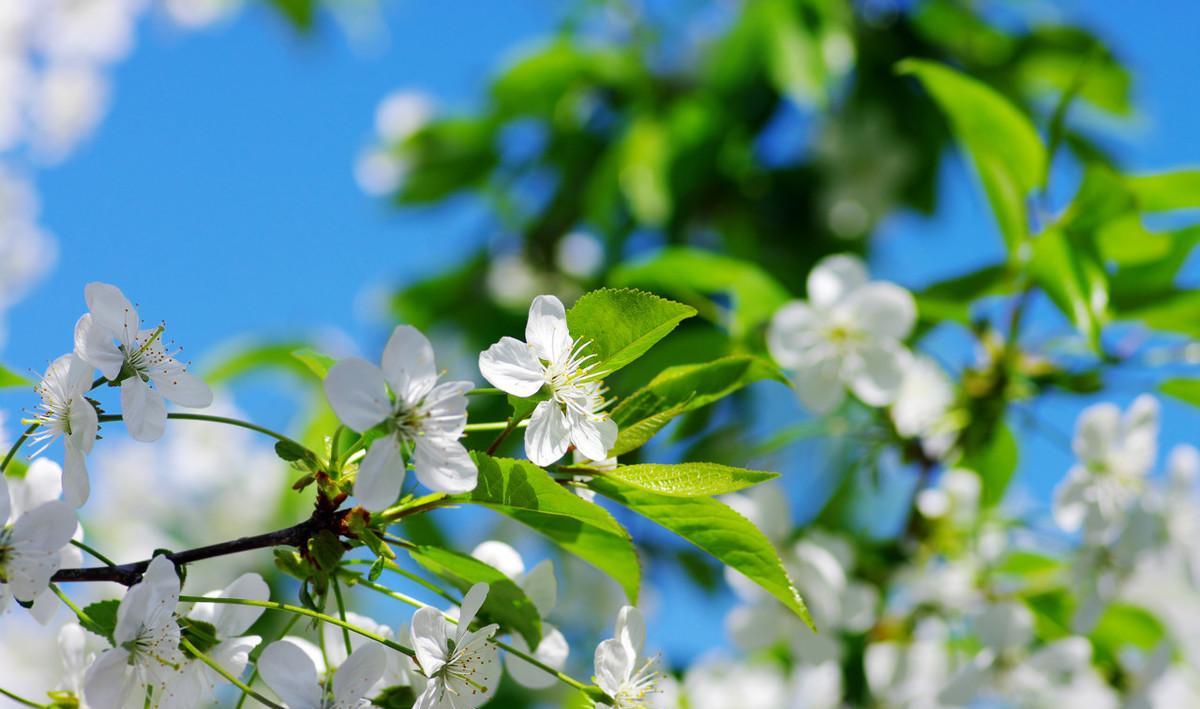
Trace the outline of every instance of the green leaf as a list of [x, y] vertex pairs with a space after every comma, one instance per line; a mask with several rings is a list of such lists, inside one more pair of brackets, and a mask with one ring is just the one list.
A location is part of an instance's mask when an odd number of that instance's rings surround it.
[[1147, 609], [1124, 603], [1111, 603], [1106, 607], [1089, 636], [1099, 654], [1113, 658], [1119, 657], [1122, 649], [1131, 646], [1148, 651], [1155, 649], [1165, 635], [1165, 629], [1161, 621]]
[[1158, 388], [1163, 393], [1200, 408], [1200, 379], [1188, 378], [1172, 378], [1161, 383]]
[[407, 549], [411, 557], [425, 569], [451, 584], [464, 594], [473, 585], [481, 582], [489, 585], [489, 591], [482, 609], [484, 617], [520, 634], [532, 648], [536, 648], [542, 637], [542, 626], [538, 609], [519, 586], [497, 569], [475, 558], [447, 549], [429, 546], [419, 546]]
[[970, 455], [964, 456], [958, 465], [976, 472], [981, 478], [981, 492], [980, 503], [983, 508], [993, 507], [1001, 501], [1017, 468], [1019, 454], [1018, 441], [1008, 425], [1001, 424], [994, 431], [991, 440], [979, 450]]
[[[610, 282], [618, 286], [636, 286], [666, 293], [696, 306], [704, 316], [728, 327], [739, 336], [768, 321], [776, 310], [791, 298], [789, 292], [762, 268], [754, 263], [692, 248], [672, 247], [663, 250], [646, 261], [619, 266], [611, 275]], [[727, 296], [733, 303], [726, 312], [710, 299], [715, 295]]]
[[674, 532], [686, 540], [757, 583], [812, 627], [812, 620], [802, 600], [791, 582], [775, 548], [763, 533], [748, 520], [720, 501], [705, 497], [671, 497], [641, 490], [617, 480], [597, 476], [588, 483], [590, 488]]
[[931, 324], [949, 320], [966, 325], [970, 323], [970, 307], [973, 302], [984, 297], [1006, 293], [1010, 288], [1012, 281], [1008, 267], [1003, 264], [994, 264], [965, 274], [937, 282], [914, 294], [917, 301], [921, 321]]
[[317, 0], [268, 0], [269, 4], [275, 8], [283, 18], [287, 20], [293, 28], [301, 33], [308, 33], [313, 29], [317, 6]]
[[301, 363], [313, 374], [320, 380], [324, 380], [329, 370], [337, 361], [328, 355], [321, 353], [310, 348], [305, 347], [294, 351], [290, 353], [293, 358]]
[[119, 600], [107, 600], [90, 604], [83, 609], [88, 620], [80, 620], [81, 625], [84, 629], [107, 639], [109, 643], [115, 645], [113, 636], [115, 629], [118, 609], [120, 604]]
[[1200, 208], [1200, 169], [1184, 169], [1169, 172], [1125, 177], [1125, 181], [1135, 198], [1138, 208], [1144, 212], [1162, 212], [1175, 210]]
[[620, 148], [620, 186], [631, 213], [641, 223], [655, 227], [661, 227], [670, 216], [672, 208], [672, 196], [669, 178], [671, 147], [669, 136], [662, 123], [648, 113], [637, 117], [627, 130]]
[[308, 450], [299, 444], [293, 441], [279, 441], [275, 444], [274, 449], [278, 457], [286, 462], [307, 461], [312, 457]]
[[1107, 273], [1094, 247], [1085, 236], [1051, 227], [1034, 241], [1032, 258], [1029, 267], [1034, 280], [1076, 327], [1084, 334], [1095, 349], [1099, 349], [1101, 327], [1106, 317], [1109, 296]]
[[637, 599], [640, 574], [639, 562], [628, 532], [604, 509], [580, 498], [562, 487], [542, 469], [526, 461], [491, 457], [483, 453], [472, 452], [479, 470], [477, 486], [473, 491], [453, 498], [460, 501], [486, 506], [521, 522], [610, 576], [619, 583], [632, 603]]
[[0, 366], [0, 388], [7, 388], [33, 386], [33, 382], [26, 378], [1, 365]]
[[630, 289], [606, 289], [589, 292], [581, 297], [567, 313], [568, 327], [573, 338], [590, 343], [586, 352], [596, 356], [590, 363], [599, 371], [611, 373], [640, 357], [652, 346], [676, 328], [681, 321], [696, 314], [693, 308], [649, 293]]
[[687, 462], [675, 464], [644, 464], [621, 466], [600, 473], [604, 477], [613, 478], [638, 489], [663, 495], [682, 497], [701, 497], [725, 494], [746, 488], [778, 477], [778, 473], [744, 469], [708, 462]]
[[1138, 320], [1150, 328], [1196, 336], [1200, 336], [1200, 289], [1173, 289], [1166, 292], [1155, 294], [1155, 297], [1145, 302], [1134, 303], [1117, 308], [1117, 317], [1124, 320]]
[[961, 147], [970, 157], [982, 182], [1010, 254], [1014, 252], [1027, 236], [1029, 219], [1026, 202], [1027, 195], [1042, 184], [1047, 158], [1044, 146], [1038, 134], [1026, 116], [1004, 97], [988, 86], [946, 66], [930, 61], [907, 59], [897, 65], [898, 72], [917, 77], [947, 115]]
[[609, 455], [617, 456], [640, 447], [675, 417], [710, 404], [756, 381], [771, 379], [784, 383], [788, 380], [774, 365], [764, 359], [747, 355], [733, 355], [703, 364], [682, 365], [665, 369], [648, 384], [628, 397], [612, 410], [612, 417], [619, 427], [618, 439]]

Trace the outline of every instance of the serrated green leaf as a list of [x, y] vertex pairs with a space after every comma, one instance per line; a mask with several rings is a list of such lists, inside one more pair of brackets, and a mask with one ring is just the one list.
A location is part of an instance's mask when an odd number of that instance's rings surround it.
[[428, 546], [418, 546], [408, 549], [410, 556], [425, 569], [451, 584], [464, 594], [473, 585], [481, 582], [489, 585], [489, 591], [481, 612], [485, 618], [520, 634], [531, 648], [536, 648], [541, 641], [542, 626], [538, 609], [519, 586], [500, 571], [480, 560], [448, 549]]
[[32, 386], [33, 382], [28, 379], [1, 365], [0, 366], [0, 388], [8, 388]]
[[115, 645], [113, 636], [115, 629], [118, 609], [120, 604], [119, 600], [107, 600], [90, 604], [83, 609], [88, 620], [80, 619], [80, 624], [84, 629], [107, 639], [109, 643]]
[[[696, 306], [704, 316], [717, 321], [739, 336], [768, 321], [776, 310], [791, 298], [787, 290], [757, 264], [710, 252], [684, 247], [666, 248], [643, 262], [623, 265], [614, 270], [610, 278], [612, 285], [641, 287], [665, 293]], [[711, 296], [726, 296], [732, 302], [727, 311], [718, 307]]]
[[746, 488], [778, 477], [778, 473], [745, 469], [707, 462], [687, 462], [674, 464], [644, 464], [621, 466], [602, 472], [603, 476], [615, 479], [641, 490], [669, 496], [686, 497], [704, 497], [725, 494]]
[[746, 355], [732, 355], [708, 363], [676, 366], [664, 370], [644, 387], [623, 400], [611, 413], [619, 429], [618, 439], [609, 454], [616, 456], [640, 447], [677, 415], [708, 405], [756, 381], [771, 379], [786, 383], [786, 377], [771, 363], [757, 357]]
[[812, 620], [805, 605], [793, 585], [776, 550], [766, 536], [748, 520], [720, 501], [705, 497], [673, 497], [640, 490], [621, 481], [597, 476], [587, 484], [590, 488], [672, 531], [728, 566], [738, 571], [762, 587], [813, 628]]
[[476, 488], [470, 493], [454, 496], [454, 500], [486, 506], [521, 522], [610, 576], [620, 584], [631, 602], [636, 602], [640, 576], [640, 567], [634, 547], [627, 531], [603, 508], [583, 500], [562, 487], [542, 469], [526, 461], [492, 457], [478, 452], [471, 452], [478, 466], [478, 480]]
[[598, 371], [611, 373], [640, 357], [652, 346], [676, 328], [681, 321], [696, 314], [694, 308], [648, 293], [630, 289], [610, 289], [606, 288], [590, 292], [581, 297], [567, 313], [568, 327], [572, 337], [589, 343], [586, 353], [596, 356], [588, 365], [594, 365]]
[[1162, 382], [1158, 387], [1161, 392], [1195, 406], [1200, 407], [1200, 379], [1188, 378], [1174, 378]]
[[963, 150], [972, 160], [992, 207], [1010, 253], [1014, 253], [1027, 236], [1029, 219], [1026, 199], [1031, 192], [1042, 184], [1047, 158], [1042, 140], [1027, 117], [1004, 97], [988, 86], [946, 66], [930, 61], [910, 59], [898, 63], [897, 71], [919, 79], [948, 117], [957, 139]]

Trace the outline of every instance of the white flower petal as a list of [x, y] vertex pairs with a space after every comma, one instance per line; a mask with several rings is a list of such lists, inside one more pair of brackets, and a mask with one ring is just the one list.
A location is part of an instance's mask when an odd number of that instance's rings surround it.
[[797, 368], [804, 364], [809, 357], [810, 350], [824, 341], [824, 316], [802, 301], [792, 301], [779, 308], [773, 316], [767, 334], [768, 349], [773, 358], [784, 368]]
[[283, 640], [267, 646], [259, 657], [257, 668], [262, 679], [290, 709], [319, 709], [321, 705], [321, 692], [315, 665], [306, 652], [288, 640]]
[[447, 622], [436, 608], [424, 607], [419, 609], [413, 614], [410, 634], [415, 655], [422, 671], [427, 677], [431, 677], [444, 666], [448, 658]]
[[872, 282], [862, 286], [849, 295], [845, 305], [856, 328], [875, 337], [902, 339], [908, 336], [911, 332], [916, 320], [916, 303], [910, 292], [892, 283], [886, 282]]
[[471, 491], [476, 487], [478, 475], [477, 466], [465, 448], [456, 440], [428, 436], [417, 439], [414, 448], [414, 471], [419, 481], [430, 490], [452, 494], [457, 494]]
[[[454, 709], [472, 709], [487, 703], [498, 687], [500, 676], [500, 664], [497, 650], [493, 645], [483, 642], [473, 649], [470, 667], [470, 682], [465, 681], [461, 676], [453, 675], [447, 678], [447, 691], [446, 698], [453, 697], [453, 703], [441, 705]], [[490, 626], [494, 630], [495, 626]]]
[[[218, 603], [197, 603], [188, 615], [192, 618], [213, 624], [219, 639], [228, 639], [240, 635], [245, 632], [255, 623], [265, 610], [259, 607]], [[266, 602], [270, 597], [270, 588], [259, 574], [250, 572], [242, 575], [222, 590], [211, 595], [217, 597], [240, 598]]]
[[164, 433], [167, 417], [164, 403], [161, 394], [151, 389], [138, 376], [126, 378], [121, 384], [121, 397], [122, 417], [129, 435], [138, 441], [151, 442], [158, 440]]
[[644, 618], [640, 610], [632, 606], [624, 606], [619, 610], [613, 637], [632, 650], [635, 657], [641, 654], [644, 645], [646, 634], [646, 628]]
[[112, 333], [107, 329], [96, 324], [91, 314], [84, 314], [77, 322], [74, 333], [74, 352], [78, 357], [97, 369], [110, 381], [117, 381], [126, 357], [114, 343]]
[[1092, 478], [1085, 468], [1077, 466], [1072, 468], [1067, 477], [1059, 483], [1055, 490], [1053, 508], [1053, 517], [1059, 528], [1068, 533], [1073, 533], [1080, 529], [1086, 516], [1090, 499], [1089, 494]]
[[78, 525], [74, 509], [61, 501], [51, 500], [31, 510], [27, 510], [13, 523], [11, 531], [13, 545], [21, 543], [39, 551], [56, 552], [68, 544]]
[[873, 406], [885, 406], [893, 401], [900, 387], [910, 356], [907, 350], [894, 340], [871, 340], [861, 344], [847, 356], [843, 369], [850, 388], [864, 403]]
[[213, 394], [209, 386], [200, 378], [186, 371], [170, 367], [163, 371], [154, 368], [148, 373], [156, 387], [165, 398], [178, 405], [190, 408], [200, 409], [210, 406], [213, 400]]
[[1084, 461], [1100, 461], [1106, 459], [1112, 446], [1120, 440], [1121, 418], [1120, 409], [1114, 404], [1106, 402], [1087, 407], [1077, 419], [1073, 445], [1074, 454]]
[[[13, 504], [12, 509], [13, 517], [19, 517], [25, 510], [29, 510], [60, 497], [62, 490], [61, 486], [62, 468], [50, 458], [38, 457], [31, 462], [22, 479], [15, 481], [10, 491]], [[0, 525], [6, 517], [0, 510]]]
[[382, 645], [373, 642], [365, 643], [353, 651], [335, 674], [333, 680], [333, 694], [337, 707], [356, 707], [358, 703], [379, 680], [383, 675], [387, 665], [387, 655]]
[[416, 328], [406, 325], [400, 325], [395, 328], [386, 345], [382, 357], [382, 370], [393, 391], [401, 400], [414, 404], [431, 391], [435, 384], [438, 376], [433, 349], [428, 339]]
[[90, 484], [85, 454], [73, 445], [67, 445], [65, 451], [65, 459], [61, 477], [61, 485], [63, 489], [65, 502], [76, 509], [81, 508], [90, 496]]
[[129, 651], [119, 647], [104, 651], [88, 669], [85, 675], [83, 691], [87, 706], [99, 708], [123, 708], [138, 683], [132, 667], [129, 663]]
[[360, 358], [352, 357], [340, 361], [330, 369], [324, 381], [324, 388], [329, 403], [340, 420], [353, 430], [363, 433], [388, 417], [392, 410], [392, 403], [388, 396], [383, 372], [376, 366]]
[[111, 331], [114, 336], [122, 340], [122, 332], [127, 330], [131, 333], [137, 333], [139, 320], [136, 310], [130, 302], [116, 286], [99, 282], [93, 282], [85, 285], [85, 301], [91, 314], [101, 326]]
[[359, 468], [354, 486], [354, 494], [364, 508], [371, 512], [382, 511], [394, 503], [399, 496], [406, 473], [404, 460], [395, 436], [388, 435], [373, 441]]
[[553, 562], [549, 559], [544, 559], [536, 565], [525, 575], [520, 584], [526, 595], [534, 604], [543, 618], [549, 615], [557, 603], [557, 581], [554, 573]]
[[562, 457], [570, 446], [570, 433], [567, 417], [554, 401], [544, 401], [539, 403], [532, 414], [524, 438], [526, 453], [530, 461], [539, 466], [550, 465]]
[[71, 430], [67, 437], [68, 443], [76, 448], [83, 454], [91, 453], [98, 431], [98, 415], [94, 406], [88, 402], [83, 394], [77, 394], [70, 400], [70, 422]]
[[160, 555], [152, 559], [140, 582], [129, 589], [119, 605], [114, 638], [119, 645], [134, 639], [142, 629], [148, 628], [173, 630], [178, 635], [178, 628], [174, 616], [180, 591], [180, 581], [173, 564], [167, 557]]
[[526, 572], [524, 562], [518, 551], [511, 546], [503, 542], [494, 540], [488, 540], [478, 545], [471, 553], [471, 556], [489, 565], [498, 570], [510, 579], [516, 579]]
[[528, 397], [537, 393], [545, 383], [545, 370], [531, 346], [511, 337], [504, 337], [479, 355], [479, 368], [483, 377], [494, 386], [510, 394], [520, 397]]
[[618, 431], [616, 423], [606, 415], [596, 416], [584, 415], [571, 410], [568, 415], [570, 441], [582, 455], [591, 460], [602, 460], [608, 457], [608, 452], [616, 442]]
[[817, 414], [826, 414], [837, 408], [844, 398], [845, 387], [841, 379], [841, 364], [835, 355], [831, 353], [827, 356], [812, 356], [795, 368], [794, 385], [798, 397], [805, 407]]
[[0, 473], [0, 528], [6, 526], [12, 512], [11, 496], [8, 483], [4, 475]]
[[807, 281], [807, 294], [810, 301], [815, 305], [822, 308], [830, 306], [840, 301], [850, 293], [867, 283], [869, 278], [865, 264], [858, 257], [842, 254], [827, 257], [818, 262], [809, 274]]
[[533, 347], [539, 357], [550, 362], [560, 363], [566, 361], [570, 353], [572, 342], [567, 323], [565, 309], [561, 301], [553, 295], [539, 295], [533, 299], [530, 308], [526, 328], [526, 342]]
[[594, 657], [594, 670], [597, 683], [606, 693], [615, 694], [634, 669], [635, 657], [630, 656], [630, 651], [619, 641], [615, 639], [607, 639], [598, 644]]
[[467, 420], [467, 409], [468, 401], [466, 395], [475, 385], [470, 381], [451, 381], [441, 383], [433, 388], [425, 398], [424, 407], [426, 416], [422, 423], [422, 430], [425, 435], [455, 440], [462, 436]]
[[[533, 654], [538, 660], [551, 667], [561, 670], [564, 666], [569, 653], [569, 646], [561, 631], [548, 624], [543, 624], [543, 634], [540, 642]], [[531, 689], [543, 689], [551, 686], [558, 680], [554, 676], [511, 653], [505, 656], [505, 664], [509, 673], [518, 684]], [[509, 642], [521, 652], [529, 652], [528, 645], [520, 635], [514, 635]]]
[[470, 625], [474, 620], [488, 595], [489, 587], [486, 583], [476, 583], [466, 593], [460, 606], [459, 619], [456, 635], [459, 641], [468, 633]]

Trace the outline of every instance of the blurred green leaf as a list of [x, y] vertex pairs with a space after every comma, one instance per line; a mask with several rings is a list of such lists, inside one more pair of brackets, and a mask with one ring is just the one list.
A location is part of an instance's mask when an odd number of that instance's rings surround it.
[[921, 320], [928, 324], [946, 321], [953, 321], [966, 325], [970, 323], [970, 305], [983, 297], [1005, 294], [1011, 290], [1012, 279], [1010, 270], [1005, 264], [995, 264], [935, 283], [914, 294], [916, 299]]
[[28, 379], [1, 365], [0, 366], [0, 388], [8, 388], [32, 386], [33, 382]]
[[671, 464], [644, 464], [620, 466], [599, 473], [605, 477], [612, 478], [638, 489], [667, 496], [692, 497], [721, 495], [743, 489], [778, 477], [778, 473], [744, 469], [714, 463], [698, 462], [686, 462]]
[[1128, 176], [1126, 182], [1136, 200], [1138, 208], [1144, 212], [1160, 212], [1200, 208], [1200, 169], [1182, 169], [1163, 173]]
[[455, 587], [464, 593], [477, 583], [489, 584], [488, 594], [482, 609], [484, 618], [520, 634], [531, 648], [536, 648], [541, 641], [542, 625], [538, 609], [519, 586], [497, 569], [473, 557], [448, 549], [430, 546], [418, 546], [406, 548], [411, 557], [424, 568]]
[[307, 343], [300, 341], [253, 341], [248, 343], [236, 344], [206, 362], [202, 370], [204, 379], [211, 384], [223, 383], [256, 372], [268, 370], [276, 370], [288, 372], [307, 380], [311, 378], [313, 371], [295, 358], [292, 354], [307, 347]]
[[758, 584], [801, 618], [812, 628], [813, 624], [805, 605], [793, 585], [773, 545], [761, 531], [745, 518], [719, 501], [705, 497], [674, 497], [647, 492], [611, 478], [594, 478], [587, 484], [590, 488], [670, 530]]
[[784, 383], [788, 380], [773, 364], [763, 359], [747, 355], [734, 355], [703, 364], [682, 365], [665, 369], [647, 385], [629, 396], [613, 409], [611, 416], [619, 427], [618, 440], [609, 454], [616, 456], [638, 448], [678, 415], [710, 404], [756, 381], [771, 379]]
[[292, 357], [299, 361], [319, 380], [323, 381], [331, 367], [336, 363], [335, 359], [325, 354], [316, 351], [310, 348], [301, 348], [290, 353]]
[[1163, 393], [1200, 408], [1200, 379], [1190, 378], [1172, 378], [1161, 383], [1158, 388]]
[[1161, 621], [1149, 611], [1140, 607], [1124, 603], [1110, 603], [1101, 614], [1089, 636], [1098, 654], [1111, 659], [1118, 659], [1125, 648], [1132, 647], [1147, 651], [1153, 651], [1165, 636], [1165, 629]]
[[458, 495], [454, 499], [491, 508], [520, 522], [609, 575], [620, 584], [631, 602], [636, 602], [640, 576], [640, 566], [629, 533], [603, 508], [585, 501], [562, 487], [542, 469], [526, 461], [490, 457], [484, 453], [473, 452], [479, 471], [477, 487], [470, 493]]
[[1028, 195], [1042, 184], [1047, 158], [1041, 138], [1024, 114], [991, 88], [959, 72], [934, 62], [910, 59], [900, 63], [897, 68], [901, 73], [917, 76], [947, 114], [962, 148], [975, 165], [1010, 253], [1027, 237], [1029, 218], [1026, 201]]
[[319, 0], [267, 0], [270, 5], [277, 10], [280, 15], [290, 23], [295, 30], [305, 33], [311, 31], [314, 25]]
[[568, 326], [572, 337], [578, 341], [589, 342], [586, 353], [595, 357], [586, 364], [601, 372], [611, 373], [635, 360], [678, 326], [681, 321], [696, 314], [693, 308], [649, 293], [628, 289], [604, 289], [585, 293], [567, 313]]
[[989, 442], [973, 454], [965, 456], [957, 463], [961, 467], [973, 470], [979, 475], [982, 483], [981, 488], [980, 505], [985, 508], [995, 507], [1002, 500], [1018, 464], [1019, 452], [1018, 442], [1010, 427], [1002, 424], [995, 429]]
[[[611, 274], [610, 283], [620, 286], [635, 286], [669, 294], [695, 306], [703, 316], [727, 326], [738, 336], [768, 321], [778, 308], [790, 299], [788, 291], [758, 265], [723, 255], [691, 248], [675, 247], [665, 249], [645, 261], [620, 266]], [[713, 295], [731, 298], [727, 317], [721, 314], [723, 309], [712, 300]]]
[[1109, 299], [1107, 274], [1094, 247], [1082, 236], [1076, 236], [1077, 232], [1068, 232], [1052, 227], [1037, 237], [1033, 245], [1033, 252], [1029, 267], [1033, 279], [1092, 345], [1095, 349], [1099, 349], [1101, 328], [1106, 316]]

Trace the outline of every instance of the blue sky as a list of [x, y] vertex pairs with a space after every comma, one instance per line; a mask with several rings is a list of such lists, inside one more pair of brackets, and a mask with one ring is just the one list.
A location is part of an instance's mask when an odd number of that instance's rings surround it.
[[[367, 314], [365, 293], [451, 264], [478, 235], [470, 211], [453, 208], [399, 213], [361, 192], [351, 176], [354, 157], [371, 139], [374, 108], [394, 88], [424, 89], [450, 110], [470, 107], [500, 60], [552, 29], [557, 5], [547, 0], [472, 4], [468, 22], [463, 9], [446, 3], [403, 2], [389, 5], [387, 41], [363, 50], [333, 31], [300, 41], [262, 10], [248, 10], [234, 21], [196, 34], [182, 34], [154, 21], [143, 26], [135, 53], [116, 70], [113, 105], [94, 138], [66, 163], [37, 175], [45, 222], [61, 244], [58, 265], [46, 280], [10, 313], [10, 337], [2, 358], [13, 367], [39, 369], [71, 345], [71, 327], [83, 310], [82, 286], [93, 279], [118, 283], [142, 308], [146, 321], [168, 318], [172, 335], [198, 360], [229, 338], [249, 334], [287, 335], [326, 329], [345, 330], [373, 355], [385, 333]], [[1194, 87], [1200, 64], [1194, 41], [1200, 14], [1191, 2], [1136, 3], [1072, 1], [1063, 12], [1106, 36], [1134, 71], [1140, 116], [1115, 139], [1129, 166], [1146, 169], [1200, 163], [1200, 133], [1194, 127], [1200, 99]], [[985, 205], [960, 164], [951, 164], [943, 178], [943, 211], [934, 220], [900, 215], [880, 233], [875, 269], [881, 275], [912, 286], [982, 264], [999, 254], [999, 242]], [[658, 635], [669, 655], [684, 656], [723, 639], [718, 624], [690, 624], [686, 614], [707, 608], [670, 580], [667, 592], [686, 594]], [[1036, 498], [1045, 500], [1054, 479], [1070, 462], [1062, 449], [1046, 440], [1031, 436], [1024, 454], [1047, 473], [1022, 478]], [[1199, 421], [1192, 409], [1167, 404], [1164, 446], [1191, 437]], [[1045, 417], [1067, 432], [1083, 400], [1050, 401]], [[1118, 394], [1123, 404], [1136, 393], [1137, 383]]]

